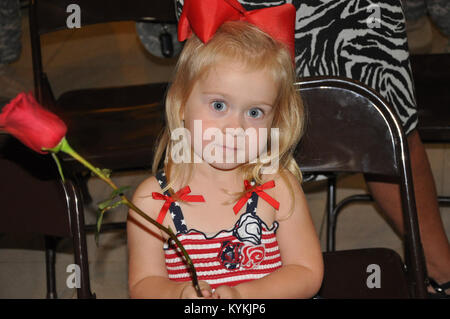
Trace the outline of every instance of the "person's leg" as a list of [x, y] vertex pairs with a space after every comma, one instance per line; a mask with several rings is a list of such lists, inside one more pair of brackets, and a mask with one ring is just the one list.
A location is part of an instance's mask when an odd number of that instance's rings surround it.
[[[435, 184], [431, 169], [425, 149], [416, 130], [413, 130], [408, 137], [408, 143], [410, 154], [411, 166], [421, 238], [425, 255], [428, 275], [441, 284], [450, 281], [450, 247], [440, 215]], [[398, 185], [367, 180], [369, 189], [375, 200], [387, 217], [397, 232], [403, 235], [403, 223], [401, 203]]]

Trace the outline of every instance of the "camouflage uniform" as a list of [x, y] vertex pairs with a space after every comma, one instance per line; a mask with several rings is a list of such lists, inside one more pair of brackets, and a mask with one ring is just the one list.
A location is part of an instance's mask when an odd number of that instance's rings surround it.
[[405, 16], [408, 21], [415, 21], [429, 13], [430, 17], [433, 21], [446, 36], [450, 36], [450, 0], [403, 0], [405, 11]]
[[21, 23], [20, 0], [0, 0], [0, 65], [12, 62], [19, 58], [21, 50]]

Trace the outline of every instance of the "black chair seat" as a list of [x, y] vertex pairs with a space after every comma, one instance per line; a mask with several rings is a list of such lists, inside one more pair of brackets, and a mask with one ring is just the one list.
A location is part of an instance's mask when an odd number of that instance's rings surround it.
[[418, 128], [419, 133], [423, 141], [427, 143], [445, 143], [450, 142], [450, 54], [438, 54], [416, 55], [411, 55], [411, 63], [418, 107], [418, 115], [419, 119]]
[[324, 261], [324, 277], [323, 284], [319, 292], [319, 296], [324, 298], [339, 299], [377, 299], [381, 298], [386, 299], [409, 298], [408, 284], [405, 278], [405, 272], [401, 258], [395, 251], [385, 248], [373, 248], [367, 249], [347, 250], [323, 253]]
[[[57, 105], [61, 111], [60, 115], [68, 126], [68, 141], [72, 147], [94, 165], [115, 170], [135, 168], [150, 168], [151, 164], [155, 142], [164, 125], [164, 109], [163, 102], [154, 97], [163, 98], [167, 87], [167, 83], [155, 83], [129, 87], [120, 87], [71, 91], [64, 94], [57, 100]], [[64, 162], [77, 172], [87, 170], [69, 156], [63, 156]]]
[[[397, 257], [386, 258], [386, 254], [371, 250], [351, 252], [348, 256], [344, 253], [325, 255], [325, 273], [322, 290], [319, 295], [326, 298], [403, 298], [407, 296], [423, 299], [426, 295], [425, 280], [426, 276], [425, 261], [421, 244], [415, 202], [406, 137], [401, 129], [400, 122], [385, 100], [377, 93], [361, 83], [348, 79], [336, 77], [318, 77], [316, 78], [303, 78], [297, 85], [307, 112], [307, 127], [306, 132], [296, 150], [295, 157], [304, 173], [320, 173], [337, 174], [353, 172], [386, 176], [399, 184], [404, 226], [404, 253], [407, 272]], [[328, 193], [327, 204], [328, 209], [327, 238], [334, 238], [336, 220], [331, 207], [336, 207], [336, 194], [333, 187]], [[368, 287], [367, 280], [370, 276], [367, 267], [372, 264], [381, 267], [381, 277], [391, 278], [389, 284], [381, 282], [382, 289]]]

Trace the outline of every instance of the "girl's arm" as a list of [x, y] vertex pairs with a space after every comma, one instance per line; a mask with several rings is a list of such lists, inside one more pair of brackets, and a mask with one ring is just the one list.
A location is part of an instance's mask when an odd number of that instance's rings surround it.
[[[320, 244], [310, 215], [305, 196], [300, 185], [292, 174], [286, 172], [289, 181], [294, 192], [294, 198], [291, 198], [287, 183], [281, 178], [276, 179], [276, 191], [273, 196], [280, 202], [280, 210], [276, 213], [279, 220], [279, 226], [277, 236], [283, 267], [260, 279], [240, 284], [232, 288], [224, 286], [216, 288], [215, 295], [221, 298], [311, 298], [317, 293], [321, 286], [323, 275], [323, 259]], [[287, 215], [292, 202], [295, 210], [289, 218], [283, 219]]]
[[[196, 294], [191, 281], [181, 283], [169, 280], [165, 264], [165, 258], [163, 248], [164, 239], [160, 230], [130, 209], [127, 220], [127, 232], [129, 263], [129, 292], [131, 298], [164, 298], [168, 299], [179, 298], [196, 298]], [[139, 185], [132, 199], [133, 203], [155, 220], [164, 202], [154, 200], [151, 196], [152, 192], [161, 192], [160, 187], [155, 177], [151, 177]], [[200, 286], [204, 291], [204, 296], [209, 296], [211, 290], [205, 282], [199, 282]]]

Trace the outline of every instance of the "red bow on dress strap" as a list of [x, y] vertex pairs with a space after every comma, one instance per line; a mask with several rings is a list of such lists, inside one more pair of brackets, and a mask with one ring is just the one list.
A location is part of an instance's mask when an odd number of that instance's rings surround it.
[[237, 202], [233, 208], [235, 214], [239, 214], [238, 213], [243, 206], [248, 200], [251, 196], [253, 192], [256, 192], [259, 196], [265, 200], [272, 206], [277, 210], [279, 209], [279, 202], [277, 201], [266, 193], [265, 194], [264, 189], [267, 189], [272, 188], [275, 186], [275, 182], [273, 180], [256, 187], [250, 191], [250, 190], [253, 186], [246, 180], [244, 181], [245, 188], [247, 191], [245, 195]]
[[[161, 194], [156, 192], [152, 192], [152, 198], [154, 199], [161, 200], [165, 200], [165, 202], [158, 216], [157, 221], [158, 223], [162, 224], [162, 223], [169, 208], [172, 203], [176, 201], [172, 197]], [[191, 191], [189, 186], [185, 186], [185, 187], [178, 191], [176, 194], [181, 200], [188, 202], [205, 202], [205, 201], [202, 195], [188, 195]]]
[[179, 41], [184, 41], [194, 33], [203, 43], [207, 43], [221, 25], [226, 22], [239, 20], [248, 22], [254, 25], [275, 39], [287, 45], [294, 59], [295, 53], [295, 45], [294, 34], [296, 10], [292, 4], [287, 4], [266, 8], [246, 11], [237, 0], [185, 0], [182, 13], [178, 25], [178, 37]]

